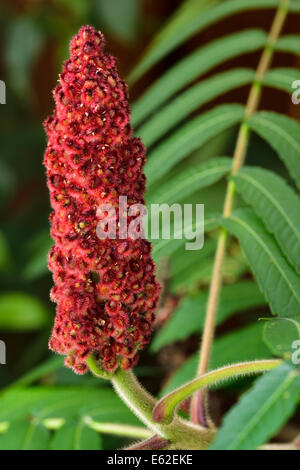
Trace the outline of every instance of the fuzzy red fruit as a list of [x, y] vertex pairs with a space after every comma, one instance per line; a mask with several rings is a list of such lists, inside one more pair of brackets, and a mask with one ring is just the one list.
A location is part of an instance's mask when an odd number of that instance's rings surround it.
[[150, 243], [143, 239], [98, 239], [95, 229], [99, 220], [97, 210], [100, 205], [110, 203], [116, 210], [118, 224], [119, 196], [127, 196], [128, 205], [144, 202], [145, 177], [142, 170], [145, 160], [145, 148], [140, 140], [132, 136], [129, 111], [127, 86], [118, 76], [114, 57], [103, 53], [104, 41], [102, 34], [85, 25], [71, 41], [71, 58], [65, 62], [58, 86], [54, 90], [56, 107], [53, 115], [46, 120], [45, 125], [48, 138], [48, 144], [44, 160], [53, 211], [50, 217], [51, 225], [51, 235], [56, 243], [49, 253], [49, 267], [52, 271], [55, 285], [51, 292], [51, 299], [57, 303], [57, 313], [49, 345], [52, 350], [67, 356], [65, 363], [77, 373], [85, 373], [87, 369], [85, 361], [91, 352], [96, 352], [105, 370], [112, 371], [119, 367], [129, 369], [137, 362], [138, 352], [149, 340], [160, 288], [155, 278]]

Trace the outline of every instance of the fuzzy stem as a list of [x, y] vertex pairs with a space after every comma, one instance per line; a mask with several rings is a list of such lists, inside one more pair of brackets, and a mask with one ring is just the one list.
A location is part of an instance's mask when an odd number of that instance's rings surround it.
[[113, 376], [113, 373], [108, 372], [98, 366], [97, 362], [92, 354], [87, 358], [86, 363], [88, 366], [93, 375], [94, 375], [97, 377], [108, 380], [111, 380]]
[[180, 403], [197, 390], [204, 387], [221, 382], [225, 380], [251, 374], [265, 372], [278, 366], [283, 362], [280, 360], [261, 360], [259, 361], [254, 361], [234, 364], [211, 371], [182, 386], [161, 399], [155, 407], [153, 414], [153, 419], [157, 422], [165, 423], [170, 423], [173, 417], [175, 409], [179, 403]]
[[[171, 425], [167, 425], [154, 422], [152, 418], [153, 410], [156, 404], [156, 400], [143, 388], [136, 378], [132, 371], [124, 371], [119, 369], [114, 374], [108, 374], [113, 386], [120, 397], [144, 424], [156, 435], [171, 442], [172, 449], [196, 449], [201, 450], [207, 448], [214, 438], [215, 432], [211, 430], [198, 426], [196, 426], [176, 416]], [[99, 377], [103, 378], [103, 372], [98, 366], [96, 361], [92, 355], [88, 358], [87, 362], [93, 374]]]
[[117, 370], [112, 379], [112, 383], [114, 388], [120, 397], [126, 404], [153, 433], [164, 437], [159, 426], [157, 427], [152, 420], [152, 411], [155, 404], [155, 400], [138, 382], [132, 371], [127, 371]]
[[157, 450], [166, 449], [170, 444], [171, 443], [167, 440], [163, 439], [160, 437], [155, 435], [148, 439], [138, 443], [134, 444], [129, 447], [128, 447], [124, 450]]
[[[254, 81], [251, 87], [246, 105], [244, 118], [239, 130], [233, 157], [231, 173], [233, 175], [238, 172], [244, 163], [249, 139], [250, 130], [247, 123], [247, 119], [255, 113], [258, 107], [261, 95], [262, 87], [261, 81], [271, 64], [274, 52], [274, 46], [281, 32], [288, 13], [288, 8], [289, 0], [281, 0], [274, 18], [268, 37], [267, 42], [260, 59], [255, 75]], [[227, 236], [227, 232], [223, 227], [219, 235], [212, 276], [207, 307], [207, 311], [200, 351], [200, 357], [197, 372], [197, 376], [204, 374], [208, 370], [211, 348], [213, 340], [220, 293], [222, 282], [222, 269], [226, 251]], [[191, 420], [197, 424], [204, 424], [201, 416], [205, 415], [203, 394], [198, 396], [198, 398], [196, 393], [192, 400], [191, 409]], [[235, 194], [235, 185], [233, 181], [229, 181], [226, 193], [223, 211], [223, 217], [229, 217], [233, 210]]]

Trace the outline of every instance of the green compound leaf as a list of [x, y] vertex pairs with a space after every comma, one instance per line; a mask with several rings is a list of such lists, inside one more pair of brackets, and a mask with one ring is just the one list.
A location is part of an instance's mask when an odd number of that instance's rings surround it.
[[[196, 33], [223, 19], [238, 13], [251, 10], [269, 8], [278, 8], [278, 0], [229, 0], [225, 2], [197, 1], [190, 0], [185, 7], [181, 7], [175, 14], [171, 21], [162, 30], [149, 45], [141, 60], [133, 70], [128, 78], [130, 84], [135, 82], [155, 64], [173, 50]], [[289, 10], [292, 12], [300, 12], [300, 3], [297, 0], [289, 3]]]
[[202, 105], [223, 94], [238, 87], [251, 83], [254, 77], [254, 71], [250, 69], [244, 69], [240, 68], [224, 72], [197, 83], [183, 92], [160, 110], [148, 119], [145, 124], [139, 128], [138, 133], [148, 148], [177, 124], [185, 119], [189, 114], [198, 109]]
[[172, 96], [194, 80], [210, 70], [217, 65], [225, 61], [237, 56], [254, 51], [262, 47], [266, 41], [266, 35], [263, 31], [257, 30], [248, 30], [236, 33], [227, 37], [223, 37], [197, 50], [179, 62], [171, 68], [151, 86], [146, 91], [136, 102], [132, 108], [132, 125], [136, 127], [150, 114], [168, 100]]

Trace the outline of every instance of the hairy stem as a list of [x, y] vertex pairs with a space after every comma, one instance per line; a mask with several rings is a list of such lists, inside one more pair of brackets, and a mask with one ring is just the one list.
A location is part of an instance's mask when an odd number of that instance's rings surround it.
[[112, 379], [113, 387], [121, 398], [127, 405], [150, 430], [154, 433], [164, 437], [159, 426], [157, 427], [152, 420], [152, 411], [155, 404], [155, 400], [138, 382], [132, 371], [127, 371], [117, 370]]
[[154, 436], [150, 438], [141, 442], [134, 444], [124, 450], [159, 450], [168, 448], [170, 444], [170, 442], [158, 436]]
[[[152, 433], [165, 440], [170, 441], [172, 449], [196, 449], [201, 450], [207, 448], [214, 438], [214, 431], [195, 425], [177, 417], [173, 421], [170, 425], [158, 423], [153, 420], [152, 416], [156, 401], [140, 384], [132, 371], [117, 370], [114, 374], [105, 374], [111, 381], [116, 391], [120, 397]], [[99, 377], [103, 378], [103, 372], [98, 366], [96, 361], [92, 355], [88, 358], [87, 362], [93, 374]]]
[[265, 372], [278, 366], [283, 362], [280, 360], [262, 360], [258, 361], [254, 361], [234, 364], [211, 371], [204, 374], [170, 393], [159, 401], [155, 407], [153, 414], [153, 419], [157, 422], [169, 423], [172, 420], [176, 406], [187, 398], [187, 397], [200, 388], [215, 384], [228, 379], [251, 374]]
[[[244, 118], [239, 130], [236, 144], [233, 156], [231, 174], [237, 173], [243, 165], [246, 154], [250, 131], [246, 120], [257, 110], [261, 95], [262, 88], [261, 81], [271, 64], [274, 52], [274, 46], [282, 30], [288, 11], [289, 0], [281, 0], [275, 15], [268, 37], [267, 42], [260, 59], [255, 75], [254, 81], [251, 87], [246, 105]], [[227, 237], [226, 229], [222, 228], [219, 235], [212, 276], [207, 307], [206, 317], [200, 351], [200, 357], [197, 372], [198, 376], [203, 374], [208, 370], [211, 348], [213, 340], [220, 293], [222, 282], [222, 269], [226, 251]], [[205, 415], [203, 394], [195, 395], [192, 400], [191, 409], [191, 420], [197, 424], [205, 424], [202, 417]], [[229, 217], [233, 210], [235, 194], [235, 186], [234, 182], [230, 181], [227, 187], [223, 211], [223, 217]]]

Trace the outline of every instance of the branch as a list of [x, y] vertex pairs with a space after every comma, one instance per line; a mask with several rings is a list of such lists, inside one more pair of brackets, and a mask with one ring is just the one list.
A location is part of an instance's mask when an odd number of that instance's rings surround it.
[[[202, 450], [207, 448], [213, 440], [215, 433], [214, 431], [195, 425], [177, 417], [173, 421], [170, 425], [167, 425], [155, 422], [152, 417], [153, 411], [157, 401], [143, 388], [134, 375], [132, 371], [125, 371], [118, 369], [115, 373], [111, 374], [104, 373], [105, 377], [110, 379], [116, 391], [120, 397], [136, 415], [151, 431], [151, 435], [154, 434], [161, 438], [171, 442], [174, 449]], [[99, 377], [103, 378], [103, 372], [99, 367], [94, 357], [90, 355], [87, 362], [93, 374]]]
[[223, 367], [207, 373], [182, 386], [161, 399], [155, 407], [154, 409], [153, 416], [154, 421], [166, 424], [171, 423], [176, 406], [194, 392], [209, 385], [218, 383], [229, 379], [252, 374], [265, 372], [274, 368], [281, 364], [282, 360], [262, 360], [260, 361], [255, 361], [239, 363]]

